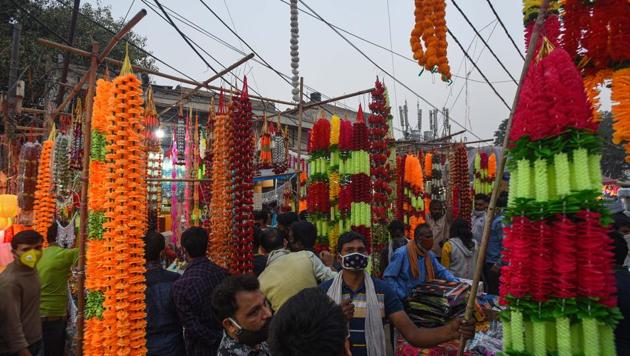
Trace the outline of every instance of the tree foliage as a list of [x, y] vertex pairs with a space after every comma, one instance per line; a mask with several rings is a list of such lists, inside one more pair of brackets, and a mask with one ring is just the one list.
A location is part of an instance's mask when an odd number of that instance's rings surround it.
[[[59, 75], [64, 53], [37, 44], [36, 39], [41, 37], [57, 42], [64, 43], [61, 38], [68, 39], [73, 4], [71, 0], [0, 0], [0, 91], [6, 91], [8, 87], [9, 63], [10, 59], [13, 23], [19, 22], [22, 26], [20, 45], [20, 55], [18, 75], [24, 73], [21, 79], [25, 81], [24, 107], [42, 106], [46, 97], [57, 91], [55, 75]], [[113, 19], [110, 7], [83, 2], [77, 22], [73, 46], [90, 52], [92, 40], [99, 41], [102, 50], [113, 35], [111, 31], [117, 31], [124, 25], [121, 19]], [[147, 54], [129, 46], [130, 57], [133, 64], [148, 67], [154, 67], [154, 61]], [[146, 47], [146, 37], [131, 32], [124, 38], [141, 48]], [[125, 48], [123, 40], [112, 51], [109, 56], [118, 59], [123, 59]], [[71, 56], [72, 65], [89, 66], [89, 58]], [[37, 23], [36, 18], [44, 25]], [[102, 24], [106, 29], [96, 24]], [[21, 9], [16, 4], [20, 5]]]
[[498, 128], [495, 132], [494, 135], [495, 139], [494, 144], [496, 146], [502, 146], [505, 135], [505, 133], [507, 126], [508, 119], [504, 119], [500, 124]]

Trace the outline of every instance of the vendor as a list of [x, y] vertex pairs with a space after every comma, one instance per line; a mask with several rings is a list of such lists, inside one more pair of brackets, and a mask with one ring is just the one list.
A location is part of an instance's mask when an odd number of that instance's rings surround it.
[[383, 277], [390, 287], [395, 290], [398, 297], [404, 300], [413, 288], [424, 283], [429, 280], [438, 279], [450, 281], [458, 281], [437, 259], [435, 253], [431, 251], [434, 243], [432, 228], [427, 224], [422, 224], [417, 226], [414, 232], [415, 240], [411, 242], [395, 251], [390, 263], [384, 273]]

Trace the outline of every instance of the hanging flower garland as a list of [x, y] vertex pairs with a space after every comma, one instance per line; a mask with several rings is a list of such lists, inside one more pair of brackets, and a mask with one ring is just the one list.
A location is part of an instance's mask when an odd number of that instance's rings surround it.
[[625, 68], [614, 71], [612, 78], [612, 98], [613, 103], [612, 107], [613, 119], [613, 127], [614, 131], [613, 138], [613, 143], [618, 144], [623, 143], [626, 154], [626, 162], [630, 162], [630, 68]]
[[259, 165], [259, 169], [266, 169], [271, 168], [273, 160], [272, 153], [272, 148], [271, 135], [269, 132], [268, 123], [266, 113], [263, 118], [263, 122], [260, 139], [259, 140], [259, 155], [258, 159]]
[[247, 76], [243, 80], [243, 88], [239, 97], [234, 98], [234, 108], [232, 114], [232, 122], [233, 128], [230, 157], [233, 180], [233, 186], [232, 190], [234, 199], [232, 218], [232, 256], [230, 269], [233, 273], [240, 274], [253, 272], [253, 229], [254, 225], [253, 214], [253, 183], [254, 169], [253, 165], [254, 159], [254, 139], [252, 113], [252, 107], [248, 95]]
[[148, 152], [158, 152], [161, 148], [161, 139], [157, 137], [156, 131], [160, 128], [160, 124], [155, 105], [153, 95], [153, 90], [151, 85], [149, 85], [146, 95], [144, 117], [145, 132], [145, 136], [146, 144]]
[[[492, 191], [494, 181], [493, 176], [490, 175], [489, 160], [487, 153], [478, 151], [475, 156], [473, 165], [474, 169], [473, 173], [474, 177], [473, 184], [473, 194], [477, 194], [479, 193], [489, 195]], [[495, 172], [496, 174], [496, 167]]]
[[158, 225], [159, 206], [161, 202], [161, 184], [154, 179], [162, 178], [162, 165], [163, 155], [161, 145], [161, 139], [157, 137], [155, 132], [159, 129], [159, 121], [157, 117], [157, 112], [153, 98], [153, 88], [149, 86], [146, 96], [144, 113], [145, 139], [147, 150], [147, 177], [154, 180], [147, 182], [147, 212], [148, 226], [150, 231], [157, 231]]
[[278, 115], [278, 127], [275, 131], [271, 138], [272, 142], [271, 149], [272, 160], [273, 166], [273, 172], [276, 174], [280, 174], [286, 172], [288, 168], [289, 147], [288, 136], [288, 128], [282, 129], [280, 123], [280, 118]]
[[338, 239], [340, 235], [341, 215], [339, 209], [339, 204], [338, 199], [340, 191], [340, 175], [341, 153], [339, 149], [339, 145], [341, 125], [341, 120], [337, 115], [333, 115], [330, 121], [330, 138], [329, 142], [330, 162], [328, 173], [329, 190], [330, 210], [329, 232], [328, 237], [329, 247], [331, 251], [336, 251]]
[[35, 200], [35, 194], [37, 186], [38, 168], [38, 163], [42, 147], [41, 143], [36, 142], [27, 142], [23, 144], [20, 150], [18, 166], [18, 203], [20, 210], [20, 215], [23, 224], [30, 225], [33, 218], [33, 212]]
[[[593, 120], [580, 76], [569, 55], [562, 49], [547, 46], [542, 47], [538, 58], [527, 75], [523, 87], [533, 91], [559, 87], [562, 80], [565, 86], [563, 91], [546, 91], [555, 95], [550, 101], [557, 103], [570, 102], [573, 107], [560, 105], [545, 115], [529, 117], [528, 128], [548, 125], [550, 116], [554, 118], [553, 129], [541, 137], [530, 130], [511, 135], [509, 157], [511, 177], [509, 207], [506, 215], [512, 222], [506, 230], [504, 260], [507, 264], [502, 269], [500, 292], [503, 303], [508, 305], [508, 310], [502, 313], [505, 337], [504, 348], [507, 354], [527, 353], [569, 355], [583, 353], [587, 355], [614, 354], [613, 328], [620, 315], [616, 306], [611, 241], [608, 236], [606, 210], [599, 198], [601, 190], [601, 144], [592, 127]], [[514, 118], [533, 108], [532, 97], [522, 90]], [[531, 120], [544, 120], [543, 124]]]
[[189, 180], [195, 177], [194, 166], [193, 159], [194, 161], [194, 143], [192, 135], [193, 126], [192, 122], [193, 118], [191, 106], [185, 120], [185, 150], [184, 155], [185, 173], [185, 177], [188, 181], [184, 183], [184, 225], [181, 230], [186, 229], [191, 226], [192, 205], [193, 197], [193, 183]]
[[411, 155], [406, 155], [404, 163], [404, 184], [403, 221], [407, 229], [406, 234], [409, 238], [413, 239], [416, 226], [425, 223], [424, 191], [424, 177], [421, 165], [417, 156]]
[[145, 262], [143, 237], [147, 229], [146, 212], [146, 154], [144, 142], [144, 129], [143, 100], [141, 82], [132, 72], [129, 59], [126, 54], [120, 75], [113, 80], [112, 96], [109, 101], [110, 114], [104, 131], [106, 142], [104, 187], [106, 191], [104, 207], [105, 217], [103, 238], [106, 251], [112, 251], [112, 256], [105, 262], [106, 284], [103, 306], [104, 337], [102, 342], [105, 355], [124, 353], [133, 355], [146, 353], [145, 331], [146, 327], [144, 266]]
[[339, 235], [351, 230], [351, 208], [353, 200], [352, 179], [352, 166], [353, 136], [353, 126], [351, 121], [345, 119], [340, 122], [338, 149], [340, 153], [339, 172], [339, 191], [338, 195], [339, 225]]
[[53, 164], [53, 181], [55, 198], [57, 202], [62, 203], [69, 195], [72, 176], [70, 164], [70, 138], [66, 135], [60, 132], [55, 139], [55, 147], [52, 158]]
[[55, 199], [53, 190], [52, 171], [52, 156], [54, 147], [56, 131], [54, 126], [48, 138], [43, 144], [39, 161], [37, 181], [33, 211], [34, 217], [34, 230], [41, 234], [44, 238], [44, 245], [47, 246], [47, 231], [49, 226], [53, 223], [55, 215], [56, 209]]
[[84, 118], [82, 106], [80, 98], [78, 98], [73, 112], [70, 131], [70, 149], [70, 169], [77, 171], [80, 171], [82, 167], [83, 147], [83, 138], [82, 129]]
[[417, 60], [419, 65], [429, 71], [440, 73], [443, 81], [450, 81], [451, 77], [450, 68], [447, 56], [447, 44], [446, 37], [447, 31], [445, 13], [446, 4], [445, 0], [416, 0], [414, 13], [415, 19], [415, 24], [411, 34], [410, 43], [414, 59]]
[[401, 156], [396, 157], [396, 189], [395, 212], [395, 216], [397, 220], [402, 221], [404, 220], [405, 210], [405, 183], [404, 179], [405, 175], [405, 164], [406, 156]]
[[367, 239], [370, 250], [373, 248], [371, 241], [371, 227], [372, 219], [371, 214], [372, 188], [370, 176], [370, 159], [368, 151], [370, 147], [368, 136], [368, 130], [365, 121], [361, 104], [358, 109], [356, 120], [353, 124], [352, 137], [352, 142], [353, 150], [351, 153], [349, 162], [350, 164], [348, 173], [351, 174], [352, 202], [350, 208], [350, 225], [352, 230], [360, 233]]
[[210, 218], [209, 255], [213, 262], [227, 269], [230, 263], [230, 243], [229, 239], [231, 231], [232, 212], [231, 185], [231, 175], [229, 169], [229, 142], [231, 134], [230, 115], [231, 108], [226, 112], [222, 91], [219, 98], [218, 111], [214, 119], [212, 171], [211, 170], [212, 198], [210, 204], [210, 210], [212, 213]]
[[449, 156], [449, 166], [451, 201], [452, 213], [454, 219], [460, 217], [470, 223], [472, 208], [472, 199], [469, 181], [469, 168], [466, 147], [462, 144], [457, 144], [454, 147]]
[[202, 177], [207, 179], [201, 183], [200, 187], [201, 199], [206, 215], [202, 225], [210, 236], [210, 220], [209, 211], [212, 199], [212, 177], [213, 153], [213, 149], [214, 141], [213, 136], [215, 116], [215, 109], [214, 98], [212, 96], [208, 113], [207, 125], [205, 130], [206, 136], [206, 141], [205, 152], [203, 158], [203, 172]]
[[105, 165], [106, 149], [106, 143], [105, 132], [107, 128], [109, 112], [109, 101], [112, 95], [113, 83], [107, 78], [96, 81], [96, 92], [93, 105], [90, 159], [90, 170], [88, 190], [88, 232], [86, 244], [86, 271], [85, 286], [87, 290], [85, 317], [85, 331], [83, 343], [84, 354], [104, 354], [103, 343], [104, 338], [103, 305], [106, 286], [105, 267], [111, 256], [111, 252], [105, 248], [104, 233], [106, 193], [105, 177], [107, 173]]
[[308, 150], [310, 157], [308, 170], [309, 174], [309, 181], [307, 189], [307, 206], [309, 215], [309, 219], [316, 227], [318, 234], [317, 249], [321, 249], [329, 245], [328, 238], [329, 228], [328, 219], [330, 212], [329, 186], [328, 182], [329, 160], [330, 123], [324, 116], [316, 121], [311, 131], [308, 144]]

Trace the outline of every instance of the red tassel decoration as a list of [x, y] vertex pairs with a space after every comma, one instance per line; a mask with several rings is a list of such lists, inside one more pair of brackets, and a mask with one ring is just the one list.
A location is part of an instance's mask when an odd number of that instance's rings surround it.
[[564, 215], [558, 215], [556, 220], [552, 226], [554, 236], [553, 241], [553, 249], [554, 253], [553, 260], [553, 282], [554, 286], [553, 295], [558, 298], [573, 298], [577, 296], [577, 245], [575, 239], [577, 233], [575, 224]]

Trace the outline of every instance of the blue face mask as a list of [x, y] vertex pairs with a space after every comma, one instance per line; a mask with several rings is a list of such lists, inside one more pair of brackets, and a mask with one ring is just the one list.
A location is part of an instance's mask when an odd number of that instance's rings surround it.
[[341, 264], [343, 269], [355, 271], [360, 271], [365, 269], [368, 265], [369, 258], [367, 255], [357, 252], [352, 253], [345, 255], [341, 255]]

